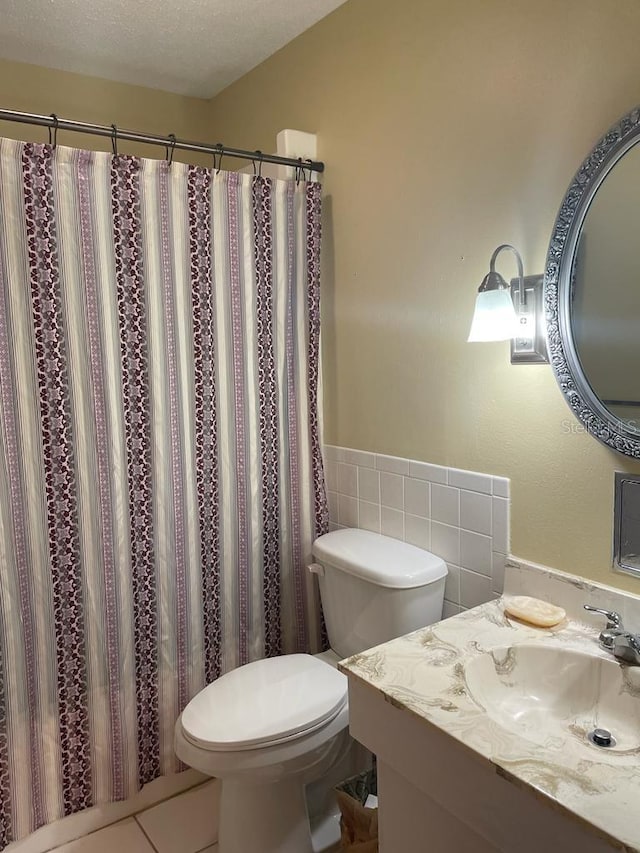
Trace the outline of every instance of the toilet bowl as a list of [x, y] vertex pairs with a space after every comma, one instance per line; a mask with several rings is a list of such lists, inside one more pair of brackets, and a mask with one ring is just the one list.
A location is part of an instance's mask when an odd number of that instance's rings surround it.
[[175, 726], [175, 752], [185, 764], [221, 780], [219, 853], [314, 853], [305, 788], [318, 781], [333, 785], [353, 742], [348, 733], [347, 678], [330, 663], [441, 619], [446, 567], [440, 558], [405, 543], [365, 531], [344, 529], [321, 536], [314, 544], [313, 555], [319, 562], [308, 568], [317, 574], [332, 653], [320, 655], [293, 654], [252, 662], [227, 673], [197, 694], [183, 711]]
[[176, 752], [186, 764], [222, 781], [220, 808], [221, 814], [219, 843], [220, 853], [249, 853], [253, 851], [287, 853], [313, 853], [304, 787], [325, 773], [348, 748], [347, 678], [328, 664], [311, 655], [295, 654], [253, 662], [230, 672], [208, 686], [194, 698], [177, 721], [175, 733]]

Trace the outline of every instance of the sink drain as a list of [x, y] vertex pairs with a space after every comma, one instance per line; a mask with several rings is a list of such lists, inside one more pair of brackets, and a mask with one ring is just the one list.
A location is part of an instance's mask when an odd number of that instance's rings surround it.
[[616, 741], [610, 731], [602, 728], [596, 728], [586, 736], [589, 741], [596, 746], [604, 748], [609, 748], [616, 745]]

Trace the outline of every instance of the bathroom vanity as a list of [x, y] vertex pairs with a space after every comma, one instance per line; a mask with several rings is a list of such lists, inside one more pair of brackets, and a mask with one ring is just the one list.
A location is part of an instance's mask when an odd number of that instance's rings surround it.
[[[514, 564], [507, 569], [506, 589], [551, 600], [567, 609], [568, 618], [554, 629], [535, 628], [505, 616], [502, 601], [494, 601], [345, 660], [340, 666], [349, 678], [350, 728], [353, 736], [378, 755], [380, 853], [495, 853], [538, 853], [543, 850], [600, 853], [607, 851], [640, 851], [640, 667], [623, 666], [597, 644], [602, 618], [581, 612], [583, 602], [621, 611], [629, 626], [638, 629], [638, 598], [572, 576]], [[611, 747], [598, 747], [588, 736], [597, 727], [609, 729], [617, 742]]]

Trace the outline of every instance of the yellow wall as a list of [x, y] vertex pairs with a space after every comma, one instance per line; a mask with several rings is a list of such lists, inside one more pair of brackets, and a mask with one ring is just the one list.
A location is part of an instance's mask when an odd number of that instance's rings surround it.
[[[640, 9], [637, 0], [351, 0], [216, 98], [211, 107], [211, 133], [232, 145], [269, 150], [278, 129], [291, 127], [318, 133], [320, 156], [326, 161], [323, 295], [325, 359], [326, 437], [329, 442], [508, 476], [512, 481], [512, 550], [516, 555], [640, 592], [640, 582], [611, 572], [613, 471], [640, 469], [583, 433], [567, 407], [548, 366], [509, 366], [508, 344], [465, 344], [476, 291], [495, 245], [510, 241], [521, 249], [528, 274], [542, 271], [553, 221], [571, 177], [595, 141], [617, 118], [640, 101], [640, 54], [637, 49]], [[500, 271], [507, 277], [516, 273], [509, 255], [500, 260]]]
[[[162, 135], [173, 133], [180, 138], [200, 140], [206, 139], [208, 130], [207, 101], [168, 93], [30, 65], [0, 60], [0, 108], [42, 114], [55, 113], [61, 117], [91, 123], [110, 125], [114, 123], [120, 128]], [[0, 136], [31, 141], [47, 141], [48, 133], [46, 129], [0, 121]], [[58, 144], [102, 150], [111, 150], [110, 139], [60, 132]], [[164, 148], [121, 142], [118, 147], [121, 152], [151, 157], [165, 157]], [[196, 162], [190, 155], [175, 151], [175, 159]], [[204, 158], [203, 162], [209, 166], [212, 158]]]

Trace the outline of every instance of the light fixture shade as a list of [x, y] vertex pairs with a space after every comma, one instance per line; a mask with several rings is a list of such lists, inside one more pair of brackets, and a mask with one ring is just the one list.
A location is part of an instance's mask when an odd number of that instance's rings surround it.
[[512, 298], [508, 289], [498, 289], [479, 292], [476, 299], [475, 310], [467, 342], [479, 342], [507, 340], [516, 336], [518, 329], [518, 322]]

